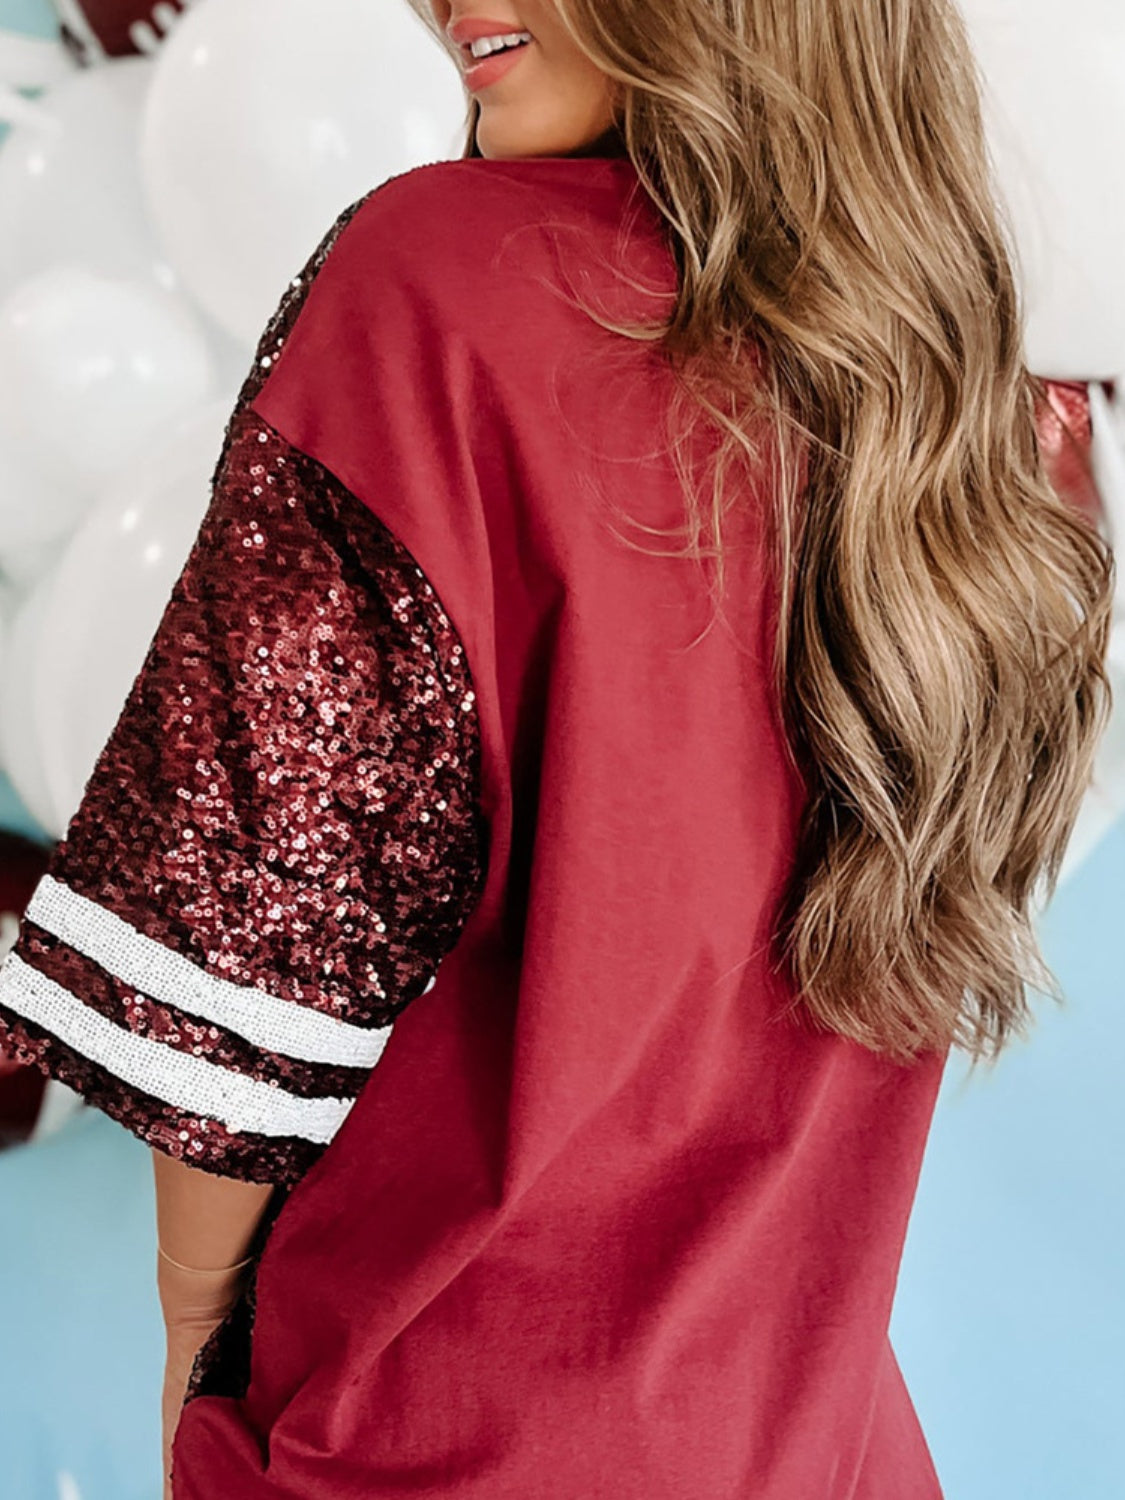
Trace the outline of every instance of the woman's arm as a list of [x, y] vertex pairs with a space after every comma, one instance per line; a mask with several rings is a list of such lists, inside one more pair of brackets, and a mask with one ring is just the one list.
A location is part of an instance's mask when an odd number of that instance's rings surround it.
[[166, 1331], [166, 1362], [162, 1401], [162, 1444], [165, 1500], [170, 1496], [171, 1447], [196, 1353], [236, 1300], [246, 1272], [238, 1263], [246, 1259], [264, 1211], [275, 1189], [273, 1184], [251, 1183], [202, 1171], [155, 1149], [152, 1154], [155, 1181], [157, 1236], [165, 1255], [158, 1255], [157, 1285]]
[[244, 1278], [244, 1262], [275, 1186], [243, 1181], [200, 1170], [153, 1148], [158, 1247], [165, 1252], [157, 1260], [157, 1288], [166, 1327], [195, 1329], [219, 1322], [235, 1300]]
[[158, 1242], [168, 1256], [183, 1265], [204, 1270], [224, 1270], [246, 1258], [263, 1213], [275, 1189], [273, 1184], [263, 1184], [228, 1178], [201, 1170], [154, 1148], [152, 1154], [155, 1182]]

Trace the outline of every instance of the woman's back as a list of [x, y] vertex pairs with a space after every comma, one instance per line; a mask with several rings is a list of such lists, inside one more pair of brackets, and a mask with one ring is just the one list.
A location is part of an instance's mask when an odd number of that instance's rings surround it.
[[479, 738], [482, 890], [431, 991], [409, 1006], [338, 1137], [295, 1189], [274, 1227], [258, 1270], [252, 1380], [242, 1403], [202, 1393], [186, 1406], [177, 1441], [178, 1497], [425, 1493], [474, 1497], [839, 1497], [940, 1492], [886, 1339], [893, 1285], [942, 1063], [934, 1053], [905, 1068], [784, 1015], [792, 995], [768, 961], [768, 921], [792, 860], [801, 793], [768, 690], [773, 598], [757, 506], [742, 505], [732, 531], [727, 623], [712, 625], [700, 570], [621, 545], [617, 507], [651, 525], [676, 520], [677, 480], [659, 449], [665, 378], [650, 353], [620, 347], [562, 296], [561, 265], [583, 296], [623, 296], [601, 264], [615, 259], [649, 288], [621, 316], [675, 285], [673, 263], [626, 159], [438, 163], [391, 181], [362, 204], [316, 275], [252, 407], [276, 432], [345, 481], [411, 552], [457, 631], [472, 679]]

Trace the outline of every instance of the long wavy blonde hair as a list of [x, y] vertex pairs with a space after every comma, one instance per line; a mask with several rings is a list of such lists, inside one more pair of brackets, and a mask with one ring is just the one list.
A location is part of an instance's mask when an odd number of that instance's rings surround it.
[[[1105, 666], [1115, 565], [1108, 544], [1050, 485], [1037, 439], [1036, 416], [1047, 392], [1023, 361], [1023, 317], [1010, 221], [993, 184], [982, 119], [982, 79], [954, 0], [554, 0], [573, 42], [614, 81], [619, 139], [666, 224], [681, 275], [675, 308], [662, 322], [599, 323], [628, 338], [659, 341], [677, 375], [674, 406], [683, 422], [712, 421], [720, 436], [710, 495], [701, 498], [676, 447], [685, 496], [685, 556], [715, 559], [720, 594], [725, 510], [763, 487], [727, 484], [734, 464], [770, 465], [780, 609], [773, 670], [791, 749], [809, 791], [792, 878], [774, 924], [778, 958], [795, 980], [795, 1007], [807, 1022], [904, 1061], [950, 1044], [989, 1062], [1032, 1021], [1026, 986], [1064, 998], [1038, 947], [1033, 921], [1054, 890], [1112, 701]], [[478, 103], [470, 99], [464, 156], [475, 156]], [[408, 1], [448, 49], [425, 0]]]

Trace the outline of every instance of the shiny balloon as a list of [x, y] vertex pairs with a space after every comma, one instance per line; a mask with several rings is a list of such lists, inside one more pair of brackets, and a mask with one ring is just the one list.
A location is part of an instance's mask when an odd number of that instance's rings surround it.
[[3, 672], [0, 676], [0, 763], [31, 818], [45, 836], [57, 839], [64, 833], [65, 819], [60, 823], [47, 787], [38, 722], [42, 695], [47, 686], [42, 677], [39, 649], [45, 620], [51, 605], [51, 576], [47, 573], [22, 598], [6, 632]]
[[88, 493], [145, 450], [169, 424], [198, 407], [214, 390], [214, 363], [205, 334], [189, 304], [140, 283], [101, 277], [79, 266], [57, 266], [23, 283], [0, 307], [0, 444], [10, 443], [15, 453], [54, 482]]
[[1125, 6], [1118, 0], [1075, 0], [1062, 11], [1052, 0], [960, 0], [985, 84], [986, 122], [1000, 190], [1009, 211], [1027, 300], [1026, 361], [1038, 374], [1063, 379], [1111, 379], [1125, 374]]
[[152, 61], [122, 60], [96, 70], [75, 72], [38, 96], [35, 108], [45, 123], [17, 125], [6, 138], [0, 156], [0, 296], [9, 292], [22, 280], [56, 265], [75, 264], [101, 275], [148, 281], [165, 292], [177, 290], [178, 279], [151, 229], [140, 173], [138, 147], [142, 110], [155, 67]]
[[86, 492], [50, 479], [35, 467], [12, 441], [0, 441], [0, 576], [19, 589], [26, 588], [46, 567], [59, 539], [76, 524], [89, 498]]
[[48, 578], [34, 651], [36, 682], [30, 719], [52, 828], [63, 829], [76, 808], [96, 760], [116, 722], [210, 503], [212, 478], [235, 397], [232, 393], [192, 413], [102, 495], [76, 530]]
[[151, 213], [166, 254], [193, 293], [223, 327], [248, 344], [257, 338], [285, 289], [340, 212], [384, 180], [423, 163], [458, 155], [466, 110], [465, 93], [455, 65], [405, 3], [356, 5], [353, 0], [198, 0], [160, 52], [142, 126], [142, 167]]

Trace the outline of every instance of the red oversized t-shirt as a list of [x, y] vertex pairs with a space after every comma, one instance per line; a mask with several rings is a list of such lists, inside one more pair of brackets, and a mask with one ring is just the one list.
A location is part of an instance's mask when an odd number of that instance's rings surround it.
[[608, 318], [651, 320], [667, 308], [677, 273], [662, 222], [625, 157], [438, 162], [391, 178], [341, 215], [271, 320], [227, 431], [210, 510], [120, 719], [0, 974], [0, 1037], [155, 1145], [219, 1173], [280, 1183], [249, 1288], [198, 1359], [173, 1451], [175, 1500], [391, 1500], [939, 1500], [940, 1487], [887, 1337], [895, 1280], [944, 1057], [903, 1066], [794, 1020], [790, 984], [770, 963], [768, 926], [793, 858], [802, 793], [769, 686], [776, 595], [763, 542], [766, 501], [748, 492], [729, 523], [725, 619], [712, 622], [706, 575], [636, 526], [675, 527], [684, 513], [664, 420], [672, 378], [655, 349], [600, 328], [573, 300], [593, 301]]

